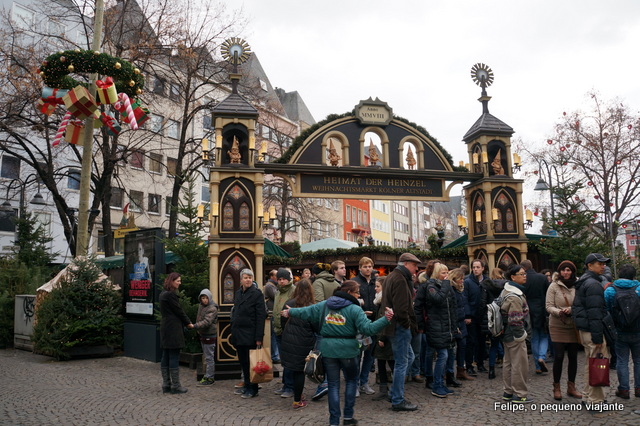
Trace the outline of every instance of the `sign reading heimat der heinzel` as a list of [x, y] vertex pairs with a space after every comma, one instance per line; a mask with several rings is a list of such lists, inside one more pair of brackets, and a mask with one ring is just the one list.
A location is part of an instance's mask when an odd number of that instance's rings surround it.
[[400, 177], [396, 178], [390, 177], [346, 177], [334, 176], [300, 175], [300, 189], [301, 193], [317, 194], [322, 193], [327, 194], [356, 196], [361, 195], [388, 197], [443, 197], [443, 181], [438, 179], [421, 179]]

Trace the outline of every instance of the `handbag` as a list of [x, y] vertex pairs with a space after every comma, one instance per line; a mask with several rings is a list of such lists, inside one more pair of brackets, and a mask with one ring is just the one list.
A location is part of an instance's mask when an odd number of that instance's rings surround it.
[[609, 373], [609, 358], [605, 358], [602, 353], [598, 353], [596, 357], [589, 358], [589, 386], [595, 387], [596, 386], [610, 386]]
[[[325, 374], [322, 355], [318, 347], [315, 349], [311, 350], [305, 359], [304, 373], [307, 378], [316, 383], [320, 384], [324, 382]], [[321, 334], [322, 327], [325, 316], [326, 318], [327, 310], [325, 303], [325, 309], [321, 318], [320, 325], [318, 330], [318, 334]]]
[[273, 378], [273, 367], [269, 348], [260, 346], [257, 348], [249, 351], [250, 361], [250, 382], [256, 384], [270, 382]]
[[322, 356], [319, 350], [311, 350], [305, 360], [304, 373], [307, 378], [314, 382], [319, 384], [323, 383], [325, 375]]

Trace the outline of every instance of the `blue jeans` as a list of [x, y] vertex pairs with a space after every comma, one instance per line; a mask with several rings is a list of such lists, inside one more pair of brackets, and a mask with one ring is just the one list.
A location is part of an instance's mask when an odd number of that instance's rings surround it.
[[167, 349], [163, 348], [162, 351], [161, 364], [161, 368], [167, 368], [174, 369], [179, 368], [180, 349]]
[[[373, 349], [377, 343], [377, 339], [373, 336], [372, 342], [367, 348], [361, 351], [362, 362], [359, 377], [359, 385], [363, 385], [368, 384], [370, 371], [374, 363], [375, 359], [373, 356]], [[360, 360], [360, 358], [357, 359]]]
[[395, 405], [402, 403], [404, 400], [404, 386], [405, 378], [409, 365], [413, 361], [414, 355], [411, 346], [412, 334], [410, 328], [405, 328], [396, 324], [395, 334], [391, 339], [392, 343], [392, 347], [395, 364], [393, 378], [393, 382], [391, 390], [392, 404]]
[[[294, 390], [294, 378], [293, 371], [285, 367], [283, 367], [283, 381], [282, 379], [283, 387], [284, 391], [289, 391], [293, 392]], [[281, 345], [282, 337], [281, 335], [275, 337], [278, 345]]]
[[411, 344], [412, 349], [414, 356], [414, 358], [410, 365], [410, 376], [413, 377], [420, 375], [420, 359], [419, 354], [421, 353], [422, 339], [419, 333], [412, 337]]
[[451, 349], [447, 349], [447, 353], [446, 372], [449, 373], [455, 373], [454, 366], [456, 359], [455, 354], [455, 350], [456, 349], [452, 348]]
[[434, 368], [433, 389], [441, 389], [444, 385], [443, 378], [445, 371], [445, 367], [447, 362], [448, 354], [448, 350], [445, 348], [441, 349], [433, 349], [436, 354], [436, 359]]
[[546, 356], [548, 348], [548, 336], [543, 329], [539, 328], [533, 328], [532, 332], [531, 347], [533, 357], [536, 371], [540, 369], [540, 364], [538, 363], [538, 359], [546, 360]]
[[426, 338], [426, 334], [420, 332], [421, 340], [421, 350], [419, 355], [421, 366], [421, 370], [422, 374], [426, 377], [433, 377], [433, 352], [428, 343]]
[[630, 390], [629, 365], [629, 354], [630, 352], [633, 363], [634, 373], [635, 388], [640, 388], [640, 334], [626, 333], [619, 332], [618, 337], [615, 342], [615, 349], [617, 357], [617, 375], [619, 382], [618, 390]]
[[339, 425], [341, 416], [340, 401], [340, 372], [342, 371], [345, 377], [346, 384], [345, 391], [344, 419], [348, 419], [353, 418], [356, 395], [358, 375], [358, 367], [357, 358], [331, 358], [323, 357], [325, 371], [328, 383], [328, 403], [331, 425]]
[[504, 351], [502, 348], [501, 340], [498, 338], [490, 337], [489, 365], [491, 367], [495, 367], [497, 357], [499, 356], [501, 359], [504, 355]]

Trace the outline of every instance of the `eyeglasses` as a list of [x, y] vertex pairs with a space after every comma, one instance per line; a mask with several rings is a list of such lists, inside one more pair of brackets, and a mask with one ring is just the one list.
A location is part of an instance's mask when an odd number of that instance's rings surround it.
[[513, 275], [519, 275], [522, 276], [527, 274], [524, 272], [520, 272], [522, 273], [516, 273]]

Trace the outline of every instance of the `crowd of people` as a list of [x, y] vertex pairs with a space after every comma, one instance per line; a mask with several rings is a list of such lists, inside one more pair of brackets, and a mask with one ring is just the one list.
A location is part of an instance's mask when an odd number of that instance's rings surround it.
[[[518, 404], [533, 402], [528, 391], [529, 359], [532, 359], [536, 376], [549, 373], [548, 363], [553, 362], [550, 391], [555, 400], [563, 399], [561, 384], [565, 354], [567, 358], [566, 395], [581, 401], [588, 408], [605, 401], [603, 387], [585, 385], [581, 393], [576, 384], [578, 350], [583, 347], [587, 357], [605, 356], [617, 358], [618, 398], [629, 399], [632, 392], [640, 398], [640, 288], [634, 267], [628, 264], [620, 268], [619, 279], [614, 281], [606, 271], [609, 259], [598, 253], [589, 254], [584, 263], [584, 273], [580, 275], [575, 264], [567, 260], [560, 263], [555, 271], [536, 272], [529, 260], [488, 270], [480, 258], [451, 270], [438, 259], [428, 261], [424, 270], [418, 270], [422, 261], [411, 253], [404, 253], [388, 276], [377, 276], [373, 260], [367, 257], [360, 259], [358, 273], [348, 280], [345, 262], [335, 261], [331, 265], [319, 263], [304, 271], [296, 283], [290, 269], [282, 268], [271, 271], [261, 293], [250, 269], [241, 272], [241, 287], [235, 295], [231, 319], [232, 340], [242, 367], [243, 381], [237, 385], [236, 393], [247, 399], [258, 395], [258, 385], [249, 381], [249, 350], [261, 346], [268, 312], [272, 315], [271, 345], [273, 362], [283, 364], [282, 384], [275, 392], [284, 398], [293, 398], [293, 409], [303, 409], [308, 403], [303, 393], [305, 380], [304, 369], [306, 355], [315, 348], [322, 352], [326, 377], [311, 397], [316, 401], [328, 394], [329, 424], [357, 424], [354, 411], [356, 398], [363, 394], [390, 403], [393, 411], [414, 411], [420, 407], [405, 398], [405, 382], [422, 382], [435, 398], [446, 398], [464, 383], [484, 375], [490, 380], [497, 378], [496, 367], [502, 366], [503, 400]], [[201, 293], [202, 313], [194, 324], [176, 308], [177, 298], [172, 294], [180, 284], [174, 275], [161, 296], [163, 352], [163, 391], [177, 393], [187, 391], [180, 386], [175, 366], [175, 349], [181, 342], [172, 335], [184, 325], [201, 331], [204, 353], [213, 353], [204, 344], [217, 334], [205, 315], [216, 308], [207, 289]], [[488, 305], [495, 301], [500, 308], [503, 324], [501, 335], [493, 335], [488, 322]], [[618, 336], [614, 343], [607, 333], [607, 318], [611, 318]], [[346, 383], [343, 409], [339, 392], [341, 372]], [[213, 383], [214, 367], [208, 365], [204, 381]], [[633, 361], [635, 388], [630, 387], [629, 358]], [[371, 387], [374, 373], [378, 389]]]

